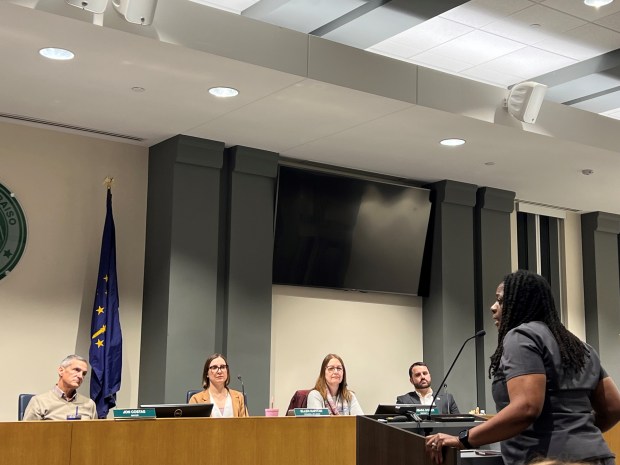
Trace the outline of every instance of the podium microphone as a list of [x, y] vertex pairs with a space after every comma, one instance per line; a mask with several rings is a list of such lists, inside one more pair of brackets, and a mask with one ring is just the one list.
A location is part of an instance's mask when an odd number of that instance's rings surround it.
[[245, 410], [246, 416], [249, 416], [248, 408], [247, 399], [245, 392], [243, 380], [241, 375], [238, 375], [237, 378], [241, 383], [242, 390], [242, 394], [244, 401]]
[[427, 419], [431, 421], [431, 411], [433, 408], [436, 399], [440, 391], [441, 391], [441, 386], [444, 386], [447, 379], [450, 373], [459, 357], [467, 342], [475, 338], [482, 337], [486, 334], [486, 330], [480, 330], [474, 335], [470, 337], [465, 340], [453, 361], [446, 374], [444, 378], [439, 385], [440, 387], [437, 391], [433, 397], [429, 408], [428, 413]]

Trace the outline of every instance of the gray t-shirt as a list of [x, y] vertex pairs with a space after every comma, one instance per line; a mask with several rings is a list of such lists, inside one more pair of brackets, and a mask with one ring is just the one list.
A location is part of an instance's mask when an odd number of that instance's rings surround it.
[[515, 377], [528, 374], [545, 374], [547, 386], [543, 409], [536, 421], [520, 434], [501, 443], [502, 454], [506, 465], [518, 465], [530, 462], [533, 458], [542, 457], [573, 461], [609, 458], [614, 457], [604, 440], [601, 431], [595, 426], [593, 411], [590, 399], [600, 380], [608, 375], [601, 366], [599, 356], [593, 348], [586, 344], [589, 353], [584, 370], [578, 373], [568, 372], [562, 363], [558, 344], [546, 325], [541, 322], [535, 321], [520, 325], [507, 333], [503, 342], [503, 355], [493, 381], [492, 391], [498, 412], [509, 404], [509, 399], [506, 382]]

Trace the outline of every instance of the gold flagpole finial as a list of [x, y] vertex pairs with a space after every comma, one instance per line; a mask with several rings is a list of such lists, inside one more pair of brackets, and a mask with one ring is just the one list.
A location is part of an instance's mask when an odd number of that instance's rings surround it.
[[111, 189], [114, 179], [113, 177], [109, 177], [109, 176], [104, 179], [103, 185], [106, 186], [107, 189]]

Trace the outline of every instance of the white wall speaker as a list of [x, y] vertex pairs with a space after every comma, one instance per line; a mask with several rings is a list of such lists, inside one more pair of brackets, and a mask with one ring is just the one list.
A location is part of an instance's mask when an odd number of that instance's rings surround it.
[[510, 91], [508, 96], [505, 102], [505, 106], [510, 114], [520, 121], [528, 123], [535, 123], [542, 105], [547, 88], [546, 85], [531, 81], [515, 84]]
[[65, 0], [68, 4], [93, 13], [102, 14], [106, 9], [109, 0]]
[[143, 25], [150, 25], [153, 20], [157, 4], [157, 0], [112, 0], [113, 6], [128, 22]]

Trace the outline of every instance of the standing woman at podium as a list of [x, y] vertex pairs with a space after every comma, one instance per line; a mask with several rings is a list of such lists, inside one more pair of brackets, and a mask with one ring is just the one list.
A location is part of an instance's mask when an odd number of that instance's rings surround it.
[[215, 418], [228, 417], [243, 417], [248, 416], [242, 392], [227, 388], [230, 381], [230, 371], [229, 366], [224, 355], [216, 353], [212, 355], [206, 360], [203, 372], [203, 383], [204, 391], [197, 393], [191, 397], [189, 403], [214, 403], [211, 417]]
[[601, 364], [598, 353], [566, 329], [560, 321], [549, 284], [543, 277], [528, 271], [520, 270], [506, 276], [496, 290], [496, 301], [491, 308], [493, 318], [498, 329], [498, 345], [490, 360], [489, 376], [493, 378], [492, 392], [498, 413], [488, 421], [462, 433], [457, 437], [440, 433], [426, 437], [426, 450], [437, 464], [442, 460], [442, 446], [469, 449], [500, 441], [502, 456], [506, 465], [521, 465], [539, 457], [586, 462], [599, 465], [613, 465], [614, 458], [601, 433], [610, 429], [620, 420], [620, 392]]
[[328, 354], [322, 362], [321, 369], [313, 390], [308, 394], [307, 403], [307, 407], [317, 409], [327, 408], [331, 415], [363, 415], [363, 412], [358, 402], [354, 393], [347, 388], [346, 369], [341, 357], [335, 354]]

